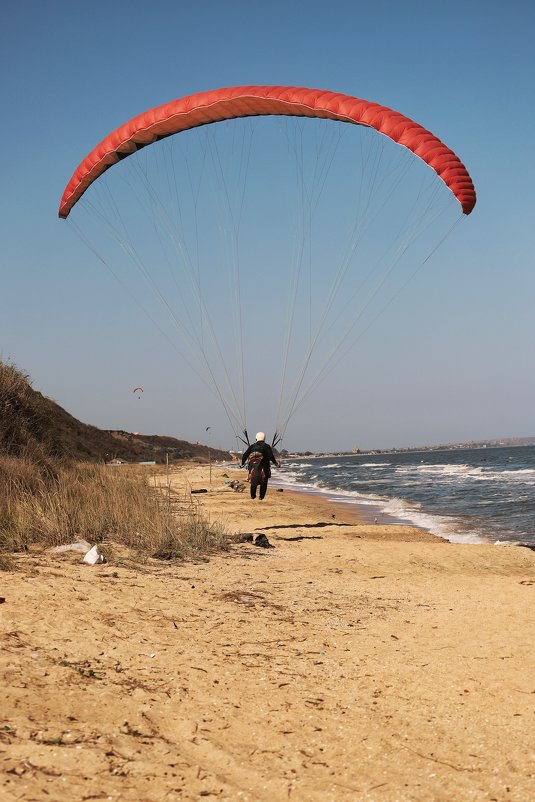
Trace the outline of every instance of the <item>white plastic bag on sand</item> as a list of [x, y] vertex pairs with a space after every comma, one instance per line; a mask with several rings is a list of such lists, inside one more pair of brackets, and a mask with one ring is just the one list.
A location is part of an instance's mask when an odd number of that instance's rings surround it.
[[98, 563], [102, 563], [106, 562], [104, 555], [99, 552], [96, 545], [95, 545], [86, 553], [83, 559], [83, 562], [90, 565], [94, 565]]

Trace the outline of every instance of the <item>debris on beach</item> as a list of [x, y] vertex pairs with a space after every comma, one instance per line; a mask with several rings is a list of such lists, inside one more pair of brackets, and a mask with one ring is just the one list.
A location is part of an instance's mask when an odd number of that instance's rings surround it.
[[61, 554], [72, 552], [78, 552], [84, 555], [83, 562], [90, 565], [107, 562], [106, 558], [103, 553], [99, 551], [96, 545], [93, 546], [85, 540], [81, 539], [81, 540], [68, 544], [55, 547], [50, 550], [52, 553]]
[[254, 545], [259, 547], [266, 548], [275, 548], [269, 541], [267, 537], [264, 533], [259, 533], [254, 540]]
[[243, 533], [235, 536], [235, 540], [239, 543], [243, 543], [247, 542], [251, 543], [254, 541], [254, 537], [255, 537], [254, 533]]
[[241, 543], [250, 543], [253, 545], [264, 548], [275, 548], [269, 541], [267, 537], [264, 533], [242, 533], [235, 537], [236, 542]]
[[91, 544], [84, 539], [68, 544], [55, 547], [50, 550], [54, 553], [63, 553], [71, 551], [83, 553], [85, 555], [91, 548]]
[[90, 565], [93, 565], [106, 562], [105, 555], [98, 551], [96, 544], [86, 553], [83, 559], [83, 562]]
[[245, 485], [244, 483], [239, 481], [240, 480], [231, 480], [233, 481], [228, 481], [224, 483], [228, 485], [228, 486], [236, 492], [243, 492], [245, 489]]

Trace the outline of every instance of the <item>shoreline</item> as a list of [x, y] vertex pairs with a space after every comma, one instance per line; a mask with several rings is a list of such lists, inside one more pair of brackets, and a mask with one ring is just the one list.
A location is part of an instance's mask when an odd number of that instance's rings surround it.
[[521, 540], [501, 540], [497, 533], [492, 536], [485, 536], [483, 524], [475, 526], [475, 522], [481, 520], [474, 517], [465, 530], [461, 513], [451, 517], [443, 512], [430, 510], [413, 500], [401, 498], [394, 495], [377, 498], [352, 490], [316, 486], [312, 483], [300, 482], [294, 480], [286, 481], [283, 474], [275, 475], [273, 484], [301, 493], [322, 496], [336, 506], [357, 506], [363, 518], [369, 522], [416, 527], [442, 540], [449, 542], [468, 545], [481, 544], [508, 545], [527, 545]]
[[[443, 516], [425, 511], [408, 510], [404, 516], [399, 512], [391, 513], [385, 508], [393, 499], [385, 500], [382, 504], [374, 499], [366, 501], [351, 492], [342, 489], [316, 488], [311, 485], [289, 482], [285, 483], [283, 478], [278, 480], [275, 476], [274, 486], [282, 486], [292, 492], [321, 497], [335, 506], [357, 508], [360, 517], [369, 523], [378, 523], [387, 526], [405, 526], [414, 527], [448, 543], [457, 543], [467, 545], [472, 545], [480, 543], [496, 543], [490, 539], [485, 539], [479, 535], [465, 535], [461, 532], [452, 532], [442, 521]], [[427, 521], [427, 525], [418, 520], [423, 519]], [[441, 527], [446, 527], [443, 533], [439, 531]]]
[[[449, 543], [446, 539], [430, 531], [415, 524], [392, 520], [385, 514], [381, 513], [382, 520], [374, 522], [365, 505], [357, 500], [353, 501], [347, 500], [334, 501], [329, 491], [320, 489], [316, 492], [305, 486], [301, 487], [294, 484], [281, 486], [276, 474], [270, 479], [266, 498], [260, 503], [270, 509], [275, 499], [281, 515], [287, 514], [292, 507], [303, 508], [307, 511], [321, 516], [326, 523], [333, 520], [344, 525], [362, 527], [361, 531], [370, 537], [385, 537], [391, 528], [397, 538], [401, 530], [405, 530], [405, 536], [409, 541], [420, 538], [432, 542]], [[245, 499], [249, 497], [249, 486], [247, 482], [247, 471], [234, 464], [212, 468], [214, 486], [218, 476], [224, 483], [226, 471], [231, 470], [233, 474], [237, 473], [241, 482], [245, 484], [244, 493], [238, 495]], [[192, 485], [196, 490], [209, 487], [207, 482], [208, 474], [201, 466], [193, 470], [194, 479]], [[207, 495], [198, 496], [200, 503], [207, 508]], [[339, 496], [333, 490], [333, 495]]]
[[[478, 545], [527, 548], [535, 552], [535, 547], [531, 544], [520, 541], [497, 541], [490, 538], [486, 539], [481, 536], [467, 536], [471, 539], [465, 539], [458, 533], [449, 533], [441, 534], [408, 518], [404, 520], [385, 511], [372, 501], [368, 504], [348, 493], [349, 498], [343, 497], [346, 491], [323, 488], [315, 488], [309, 485], [286, 482], [275, 473], [270, 480], [266, 499], [271, 494], [281, 488], [288, 497], [294, 497], [298, 504], [305, 499], [313, 503], [317, 503], [327, 516], [335, 517], [367, 527], [391, 527], [408, 529], [407, 536], [413, 539], [413, 531], [422, 533], [422, 537], [443, 543], [449, 543], [459, 546], [473, 546]], [[216, 470], [238, 472], [246, 487], [245, 494], [249, 492], [247, 481], [247, 471], [233, 463], [227, 463], [213, 467], [214, 475]], [[420, 514], [436, 520], [436, 514], [424, 512]]]
[[490, 799], [523, 802], [535, 798], [535, 770], [532, 745], [535, 654], [530, 634], [535, 628], [535, 555], [526, 549], [454, 544], [407, 525], [374, 525], [325, 499], [271, 487], [262, 503], [225, 485], [236, 472], [213, 465], [211, 485], [208, 466], [185, 466], [157, 479], [182, 503], [237, 535], [265, 533], [273, 549], [238, 540], [226, 551], [181, 562], [123, 560], [88, 567], [76, 553], [32, 552], [15, 557], [17, 571], [1, 574], [0, 678], [4, 689], [0, 746], [0, 785], [7, 798], [62, 802], [91, 798], [125, 802], [199, 802], [293, 802], [485, 802]]
[[366, 502], [356, 497], [351, 497], [347, 491], [316, 487], [310, 485], [295, 483], [284, 483], [284, 480], [276, 476], [269, 482], [274, 488], [283, 487], [286, 492], [307, 495], [313, 497], [320, 497], [335, 507], [346, 507], [348, 511], [354, 508], [355, 514], [365, 522], [372, 523], [412, 526], [442, 539], [446, 539], [426, 528], [419, 525], [415, 522], [409, 520], [405, 521], [384, 511], [378, 502]]
[[[411, 521], [404, 521], [383, 511], [379, 505], [373, 502], [367, 503], [355, 497], [343, 498], [344, 490], [331, 490], [327, 488], [318, 488], [308, 485], [284, 481], [283, 475], [274, 473], [269, 481], [268, 494], [276, 492], [281, 488], [286, 495], [314, 499], [325, 506], [326, 513], [330, 515], [334, 512], [344, 510], [347, 515], [364, 524], [377, 524], [383, 526], [403, 526], [417, 529], [441, 540], [447, 539]], [[246, 483], [247, 471], [233, 464], [226, 466], [231, 470], [240, 472], [242, 480]], [[248, 484], [246, 490], [248, 493]]]

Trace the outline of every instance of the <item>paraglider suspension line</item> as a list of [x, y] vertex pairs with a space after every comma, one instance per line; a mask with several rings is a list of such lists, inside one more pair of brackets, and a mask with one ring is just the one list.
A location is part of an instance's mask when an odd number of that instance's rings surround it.
[[241, 435], [236, 435], [239, 440], [248, 447], [250, 446], [250, 443], [248, 434], [246, 429], [244, 429], [242, 433], [244, 437], [239, 436]]

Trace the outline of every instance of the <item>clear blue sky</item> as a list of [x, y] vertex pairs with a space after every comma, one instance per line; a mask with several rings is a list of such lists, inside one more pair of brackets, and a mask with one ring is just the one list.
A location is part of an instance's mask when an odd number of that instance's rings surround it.
[[[281, 84], [327, 88], [375, 101], [403, 112], [434, 132], [460, 155], [473, 177], [478, 195], [477, 205], [351, 356], [318, 388], [290, 422], [284, 445], [288, 448], [332, 449], [401, 446], [506, 436], [535, 435], [535, 372], [533, 364], [535, 281], [535, 159], [533, 154], [535, 49], [535, 7], [532, 2], [485, 0], [439, 2], [357, 2], [163, 2], [3, 2], [0, 31], [0, 76], [3, 111], [2, 140], [0, 352], [30, 374], [36, 387], [82, 420], [93, 425], [203, 440], [209, 424], [211, 444], [232, 448], [233, 437], [218, 404], [146, 318], [142, 318], [56, 213], [62, 191], [79, 160], [112, 129], [144, 110], [193, 92], [242, 84]], [[251, 431], [271, 426], [253, 407], [248, 416]], [[146, 388], [141, 401], [130, 392], [139, 383]], [[260, 359], [248, 379], [257, 384]]]

